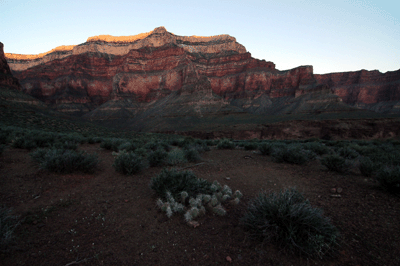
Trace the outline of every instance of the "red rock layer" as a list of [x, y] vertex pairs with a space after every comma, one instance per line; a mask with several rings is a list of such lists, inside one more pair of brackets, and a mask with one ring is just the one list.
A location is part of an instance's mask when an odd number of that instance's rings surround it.
[[[364, 71], [326, 74], [322, 75], [314, 75], [312, 66], [302, 66], [286, 71], [276, 70], [274, 63], [252, 58], [250, 53], [231, 36], [223, 35], [207, 37], [186, 36], [175, 36], [161, 27], [143, 35], [123, 38], [99, 36], [65, 51], [56, 51], [37, 59], [21, 60], [10, 57], [9, 62], [10, 66], [22, 85], [22, 90], [46, 102], [64, 108], [69, 104], [85, 105], [85, 111], [92, 110], [101, 104], [111, 99], [128, 98], [138, 102], [147, 103], [164, 98], [172, 92], [190, 88], [197, 81], [207, 78], [212, 91], [226, 100], [245, 99], [249, 102], [262, 96], [270, 99], [284, 97], [298, 97], [309, 92], [322, 91], [336, 94], [346, 103], [355, 105], [362, 104], [372, 104], [384, 101], [400, 101], [400, 70], [383, 74], [377, 71]], [[245, 108], [243, 100], [238, 106]]]
[[333, 73], [321, 75], [313, 75], [319, 84], [326, 84], [330, 86], [335, 94], [342, 98], [344, 102], [351, 104], [355, 104], [359, 103], [370, 104], [386, 101], [400, 101], [400, 70], [390, 72], [382, 73], [376, 70], [372, 71], [360, 70], [362, 71], [351, 72]]

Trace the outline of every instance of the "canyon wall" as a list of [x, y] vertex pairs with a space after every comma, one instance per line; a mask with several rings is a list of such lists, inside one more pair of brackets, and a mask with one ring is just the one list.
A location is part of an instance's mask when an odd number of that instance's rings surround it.
[[0, 86], [3, 87], [20, 90], [20, 85], [18, 79], [14, 77], [13, 76], [11, 72], [10, 68], [7, 62], [4, 52], [4, 47], [3, 43], [0, 42]]
[[[86, 42], [79, 45], [58, 47], [49, 52], [38, 55], [27, 55], [9, 54], [5, 55], [14, 75], [21, 81], [21, 90], [45, 102], [57, 110], [80, 115], [95, 113], [98, 119], [107, 118], [107, 110], [122, 108], [121, 102], [129, 112], [136, 109], [131, 115], [136, 117], [138, 110], [144, 111], [155, 106], [173, 111], [178, 104], [189, 108], [189, 103], [197, 102], [197, 111], [203, 115], [205, 110], [225, 110], [258, 114], [280, 114], [302, 112], [330, 112], [347, 111], [355, 109], [368, 109], [377, 112], [400, 113], [400, 70], [383, 74], [377, 71], [365, 71], [334, 73], [322, 75], [313, 74], [313, 66], [302, 66], [289, 70], [281, 71], [276, 69], [274, 63], [256, 59], [233, 37], [226, 35], [220, 35], [207, 37], [189, 36], [178, 36], [169, 32], [162, 26], [150, 32], [132, 36], [118, 37], [103, 35], [88, 38]], [[174, 108], [167, 108], [164, 103], [171, 100]], [[204, 108], [199, 106], [200, 101], [203, 107], [209, 105], [213, 108]], [[190, 99], [186, 96], [196, 94]], [[94, 112], [99, 107], [102, 111]], [[164, 113], [167, 116], [177, 115]]]

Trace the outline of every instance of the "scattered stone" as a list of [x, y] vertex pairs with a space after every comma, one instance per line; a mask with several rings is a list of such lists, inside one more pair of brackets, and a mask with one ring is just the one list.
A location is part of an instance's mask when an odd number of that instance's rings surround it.
[[332, 193], [336, 193], [337, 192], [336, 188], [331, 188], [330, 191]]
[[200, 224], [198, 222], [194, 221], [190, 221], [189, 220], [188, 225], [193, 227], [194, 228], [198, 227]]
[[342, 193], [343, 189], [340, 187], [337, 188], [337, 193], [340, 193], [338, 194]]
[[224, 178], [227, 180], [228, 180], [232, 179], [229, 177]]
[[329, 196], [335, 198], [339, 198], [342, 196], [339, 194], [333, 194]]
[[232, 261], [231, 257], [229, 255], [228, 257], [227, 255], [226, 260], [231, 263]]

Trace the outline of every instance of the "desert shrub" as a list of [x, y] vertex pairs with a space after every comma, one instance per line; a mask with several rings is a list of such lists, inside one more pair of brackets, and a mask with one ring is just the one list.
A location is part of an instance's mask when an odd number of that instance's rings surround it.
[[178, 164], [187, 162], [187, 160], [185, 156], [185, 153], [180, 149], [174, 149], [168, 153], [167, 158], [166, 160], [168, 165], [176, 165]]
[[263, 143], [259, 145], [258, 149], [262, 155], [270, 155], [272, 151], [272, 145], [268, 143]]
[[166, 191], [170, 192], [174, 198], [179, 198], [182, 191], [187, 191], [189, 197], [196, 197], [197, 194], [210, 194], [212, 191], [210, 187], [213, 184], [206, 180], [198, 178], [195, 175], [192, 171], [178, 171], [175, 169], [167, 170], [169, 169], [163, 169], [160, 174], [152, 178], [150, 182], [150, 188], [154, 190], [159, 196], [165, 199], [165, 195]]
[[114, 151], [116, 152], [118, 151], [118, 147], [122, 144], [126, 142], [126, 140], [118, 138], [106, 138], [108, 139], [103, 139], [103, 140], [100, 145], [101, 148]]
[[138, 145], [132, 142], [126, 141], [128, 142], [125, 142], [119, 145], [117, 149], [118, 149], [118, 151], [134, 152], [138, 147]]
[[53, 147], [59, 149], [65, 149], [76, 150], [78, 146], [79, 145], [75, 142], [71, 141], [66, 141], [64, 142], [57, 142], [53, 144]]
[[327, 147], [327, 146], [322, 143], [318, 142], [308, 142], [304, 144], [303, 143], [303, 148], [307, 150], [309, 150], [313, 152], [318, 155], [322, 155], [329, 154], [331, 151], [331, 149]]
[[259, 150], [262, 155], [271, 155], [275, 152], [286, 148], [287, 144], [286, 144], [282, 142], [277, 142], [273, 141], [275, 142], [271, 142], [263, 143], [259, 144]]
[[333, 250], [337, 244], [339, 235], [338, 230], [331, 224], [329, 219], [323, 216], [322, 210], [312, 207], [309, 202], [295, 189], [291, 188], [279, 193], [269, 193], [263, 192], [250, 202], [246, 213], [241, 219], [241, 224], [249, 231], [251, 236], [259, 239], [263, 241], [274, 241], [279, 247], [284, 248], [295, 253], [300, 253], [313, 256], [311, 255], [323, 256], [324, 254]]
[[12, 145], [14, 148], [25, 149], [31, 150], [37, 148], [37, 146], [35, 142], [32, 139], [24, 137], [20, 137], [16, 138], [12, 144]]
[[222, 141], [221, 139], [217, 145], [217, 148], [220, 149], [235, 149], [235, 144], [231, 141], [227, 139], [222, 139]]
[[363, 175], [369, 177], [370, 177], [379, 170], [381, 166], [379, 163], [375, 163], [368, 157], [362, 157], [360, 160], [359, 169], [362, 174]]
[[134, 153], [139, 156], [145, 159], [149, 155], [149, 151], [146, 149], [142, 147], [138, 148], [137, 148]]
[[9, 134], [7, 132], [1, 131], [0, 132], [0, 144], [6, 144], [10, 141], [9, 138]]
[[271, 156], [273, 157], [274, 161], [279, 163], [284, 162], [290, 163], [293, 164], [303, 164], [315, 158], [315, 153], [311, 152], [313, 151], [303, 149], [301, 145], [297, 144], [290, 144], [286, 146], [281, 148], [272, 148]]
[[339, 148], [337, 151], [338, 155], [339, 155], [346, 159], [354, 159], [358, 157], [359, 156], [358, 151], [357, 153], [354, 149], [347, 147], [342, 147], [344, 148]]
[[6, 145], [0, 145], [0, 155], [2, 155], [2, 154], [5, 149]]
[[320, 159], [321, 164], [327, 167], [330, 171], [334, 171], [339, 173], [343, 173], [349, 170], [350, 166], [350, 165], [349, 161], [348, 161], [342, 157], [336, 154], [332, 154], [334, 155], [329, 155]]
[[152, 151], [148, 154], [147, 158], [149, 162], [150, 166], [154, 167], [155, 166], [159, 166], [163, 165], [168, 155], [168, 153], [163, 149], [158, 149], [154, 151]]
[[244, 149], [247, 150], [254, 150], [258, 149], [258, 143], [254, 142], [245, 142], [243, 145]]
[[113, 164], [113, 166], [117, 172], [119, 172], [126, 175], [133, 175], [140, 172], [142, 170], [147, 167], [145, 160], [140, 156], [135, 153], [131, 152], [126, 152], [122, 151], [115, 160]]
[[185, 157], [188, 162], [197, 162], [201, 160], [201, 158], [198, 150], [194, 148], [186, 148], [188, 149], [184, 149], [184, 151]]
[[60, 134], [60, 141], [63, 142], [67, 142], [65, 141], [72, 142], [82, 144], [86, 143], [87, 141], [87, 139], [80, 134], [78, 133], [69, 133], [67, 134]]
[[7, 245], [13, 240], [14, 236], [14, 232], [19, 223], [17, 220], [17, 217], [11, 215], [11, 210], [1, 205], [0, 210], [0, 250], [6, 249]]
[[383, 167], [378, 171], [376, 175], [376, 179], [383, 188], [389, 192], [399, 194], [400, 192], [400, 166], [387, 166]]
[[41, 168], [48, 170], [52, 172], [63, 173], [79, 172], [90, 173], [94, 172], [95, 168], [99, 162], [97, 154], [86, 154], [83, 152], [77, 152], [73, 150], [63, 149], [54, 149], [56, 148], [46, 149], [42, 148], [35, 151], [31, 153], [31, 157], [35, 160], [40, 164]]

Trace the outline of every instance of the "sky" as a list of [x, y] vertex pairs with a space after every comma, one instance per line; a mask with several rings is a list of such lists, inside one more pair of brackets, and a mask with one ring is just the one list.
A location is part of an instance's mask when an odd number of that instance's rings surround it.
[[400, 69], [400, 2], [396, 0], [361, 1], [355, 0], [321, 0], [317, 1], [257, 0], [237, 1], [233, 0], [193, 1], [164, 0], [130, 1], [51, 0], [17, 1], [0, 0], [0, 42], [4, 42], [4, 53], [34, 54], [43, 53], [62, 45], [76, 45], [86, 42], [88, 37], [99, 35], [128, 36], [151, 31], [156, 27], [163, 26], [170, 32], [182, 36], [207, 36], [225, 34], [232, 36], [250, 52], [254, 58], [275, 62], [276, 69], [283, 70], [291, 69], [303, 65], [313, 65], [315, 74], [362, 70], [378, 70], [384, 73]]

